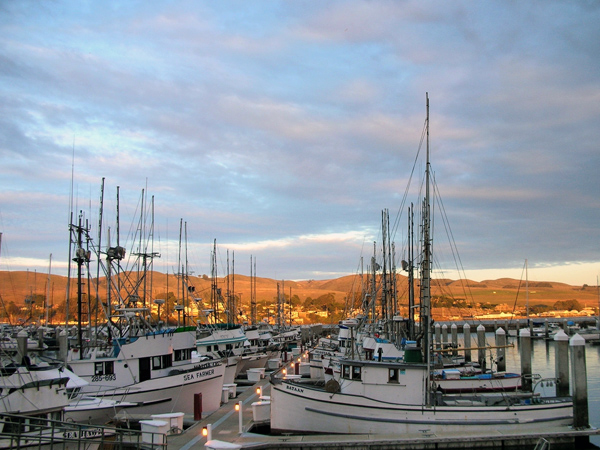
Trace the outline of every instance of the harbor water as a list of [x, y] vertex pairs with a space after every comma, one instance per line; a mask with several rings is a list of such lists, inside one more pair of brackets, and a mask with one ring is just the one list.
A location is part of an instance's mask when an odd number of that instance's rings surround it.
[[[556, 344], [553, 340], [533, 339], [532, 344], [532, 374], [538, 374], [547, 381], [535, 385], [535, 392], [553, 395], [555, 391], [555, 385], [550, 380], [556, 377], [555, 370], [555, 356]], [[593, 345], [589, 343], [585, 344], [588, 396], [588, 404], [590, 425], [595, 428], [600, 428], [600, 345]], [[521, 372], [518, 338], [511, 337], [508, 343], [513, 345], [506, 349], [506, 372]], [[594, 436], [589, 439], [592, 444], [600, 447], [600, 436]], [[487, 344], [494, 344], [494, 333], [486, 333]]]

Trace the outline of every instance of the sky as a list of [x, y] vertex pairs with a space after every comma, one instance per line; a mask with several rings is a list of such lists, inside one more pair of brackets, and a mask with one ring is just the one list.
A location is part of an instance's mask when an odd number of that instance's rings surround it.
[[593, 1], [319, 1], [24, 1], [0, 2], [0, 270], [68, 273], [70, 220], [90, 228], [91, 246], [116, 245], [118, 205], [118, 239], [130, 256], [141, 251], [161, 255], [153, 260], [154, 270], [176, 274], [181, 267], [193, 275], [211, 274], [211, 251], [217, 246], [217, 274], [250, 274], [251, 260], [256, 262], [256, 276], [277, 279], [327, 279], [368, 270], [374, 250], [380, 256], [382, 211], [388, 209], [395, 264], [407, 257], [408, 204], [421, 205], [425, 147], [422, 140], [428, 95], [434, 224], [435, 277], [476, 279], [523, 278], [526, 260], [528, 279], [596, 285], [600, 268], [600, 3]]

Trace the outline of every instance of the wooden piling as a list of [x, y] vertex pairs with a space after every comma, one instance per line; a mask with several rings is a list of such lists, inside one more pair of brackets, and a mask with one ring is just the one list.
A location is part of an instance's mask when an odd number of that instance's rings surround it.
[[464, 345], [465, 349], [464, 353], [465, 363], [468, 363], [472, 361], [470, 346], [471, 348], [471, 341], [470, 326], [467, 322], [463, 326]]
[[506, 360], [505, 356], [506, 350], [505, 351], [506, 341], [506, 333], [503, 328], [499, 327], [496, 331], [495, 335], [496, 339], [497, 353], [496, 363], [498, 372], [502, 372], [506, 371]]
[[563, 330], [559, 330], [554, 337], [554, 341], [556, 342], [555, 367], [555, 375], [557, 379], [556, 386], [556, 395], [560, 397], [570, 395], [569, 348], [569, 338]]
[[486, 345], [485, 332], [485, 328], [481, 323], [477, 328], [478, 350], [478, 361], [482, 370], [485, 371], [486, 367], [486, 351], [485, 349]]
[[532, 353], [531, 334], [529, 328], [522, 328], [519, 333], [520, 341], [520, 351], [521, 367], [522, 385], [522, 389], [527, 392], [531, 392], [532, 388], [532, 361], [531, 363]]

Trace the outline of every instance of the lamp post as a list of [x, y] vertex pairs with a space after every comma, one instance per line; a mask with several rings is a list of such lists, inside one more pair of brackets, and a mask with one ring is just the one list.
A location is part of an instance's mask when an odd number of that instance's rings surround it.
[[243, 432], [243, 418], [242, 405], [242, 401], [240, 400], [235, 406], [235, 410], [239, 412], [239, 434], [241, 435]]

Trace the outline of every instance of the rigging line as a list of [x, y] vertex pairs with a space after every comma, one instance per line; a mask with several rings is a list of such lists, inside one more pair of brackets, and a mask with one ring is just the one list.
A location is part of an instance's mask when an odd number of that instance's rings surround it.
[[515, 316], [515, 312], [518, 298], [521, 287], [521, 285], [526, 268], [526, 262], [524, 262], [524, 263], [516, 294], [515, 299], [513, 306], [511, 317], [509, 321], [510, 324], [513, 320]]
[[420, 153], [423, 147], [423, 144], [426, 138], [427, 123], [427, 119], [425, 119], [423, 127], [422, 133], [417, 152], [411, 171], [408, 182], [395, 219], [392, 227], [392, 231], [391, 235], [393, 240], [396, 234], [405, 207], [406, 201], [414, 173], [416, 168]]
[[[437, 194], [436, 197], [436, 201], [441, 212], [442, 221], [446, 230], [446, 233], [449, 239], [451, 250], [459, 276], [463, 276], [465, 281], [467, 280], [466, 274], [462, 262], [450, 224], [448, 218], [442, 198], [434, 174], [433, 179], [433, 183], [434, 189]], [[473, 295], [468, 283], [461, 283], [465, 297], [469, 297], [473, 303]]]

